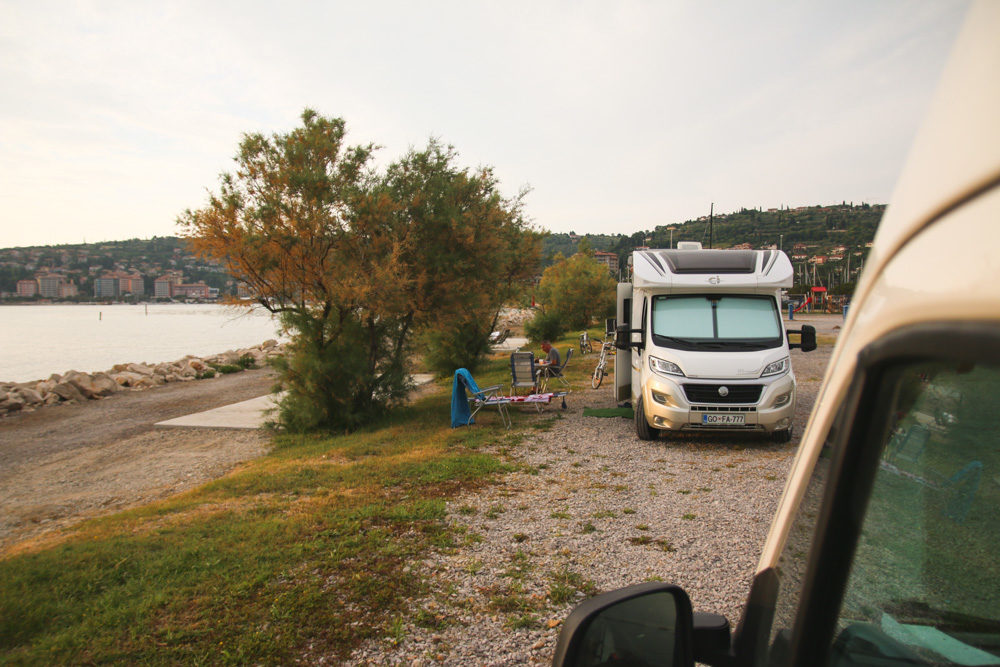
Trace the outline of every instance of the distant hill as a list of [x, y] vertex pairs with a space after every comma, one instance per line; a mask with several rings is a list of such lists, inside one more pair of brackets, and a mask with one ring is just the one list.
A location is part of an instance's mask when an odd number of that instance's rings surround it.
[[569, 256], [577, 251], [580, 240], [585, 238], [593, 249], [617, 253], [621, 267], [631, 252], [639, 247], [664, 248], [675, 247], [679, 241], [699, 241], [706, 248], [710, 247], [721, 248], [745, 247], [752, 248], [780, 248], [790, 256], [796, 266], [796, 284], [820, 284], [831, 287], [852, 283], [867, 255], [868, 249], [885, 209], [885, 205], [853, 204], [844, 203], [840, 205], [802, 207], [794, 209], [742, 209], [738, 212], [714, 215], [710, 229], [709, 216], [672, 225], [666, 225], [630, 234], [599, 235], [551, 234], [543, 241], [543, 262], [547, 266], [554, 262], [557, 255]]

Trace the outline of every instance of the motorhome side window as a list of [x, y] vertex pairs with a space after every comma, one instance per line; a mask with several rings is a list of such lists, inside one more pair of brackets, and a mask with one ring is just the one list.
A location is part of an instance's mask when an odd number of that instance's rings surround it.
[[663, 295], [654, 297], [652, 307], [652, 334], [654, 343], [658, 346], [686, 350], [713, 350], [736, 351], [759, 350], [780, 347], [783, 343], [781, 319], [775, 299], [769, 296], [745, 295], [698, 294], [694, 295]]

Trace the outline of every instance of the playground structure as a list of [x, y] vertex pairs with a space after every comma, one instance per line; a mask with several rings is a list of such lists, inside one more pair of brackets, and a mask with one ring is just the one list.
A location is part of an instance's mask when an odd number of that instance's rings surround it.
[[812, 287], [810, 293], [803, 295], [794, 295], [806, 297], [795, 305], [796, 301], [792, 301], [792, 313], [840, 313], [848, 303], [849, 299], [848, 295], [831, 295], [828, 291], [826, 287], [820, 286]]

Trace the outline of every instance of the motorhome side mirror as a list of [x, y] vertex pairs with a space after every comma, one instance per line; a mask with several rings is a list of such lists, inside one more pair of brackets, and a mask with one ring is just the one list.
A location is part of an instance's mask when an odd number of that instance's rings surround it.
[[814, 351], [817, 347], [816, 332], [815, 327], [808, 325], [803, 325], [799, 331], [788, 331], [789, 334], [800, 334], [800, 343], [789, 343], [789, 348], [801, 348], [803, 352], [807, 352]]
[[684, 590], [674, 585], [652, 582], [631, 586], [597, 596], [582, 603], [571, 612], [560, 634], [552, 663], [554, 667], [595, 667], [599, 665], [620, 664], [678, 666], [688, 667], [694, 664], [692, 649], [693, 616], [690, 601]]

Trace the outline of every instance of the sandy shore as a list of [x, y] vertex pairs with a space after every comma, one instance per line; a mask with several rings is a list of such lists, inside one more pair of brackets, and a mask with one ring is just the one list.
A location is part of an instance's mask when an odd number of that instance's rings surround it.
[[188, 489], [226, 473], [241, 462], [267, 452], [271, 435], [264, 431], [240, 431], [216, 429], [167, 429], [153, 427], [157, 422], [268, 394], [275, 382], [271, 369], [256, 369], [193, 382], [167, 384], [143, 391], [121, 392], [104, 399], [77, 404], [57, 405], [0, 419], [0, 553], [18, 549], [17, 545], [81, 520], [145, 503]]

